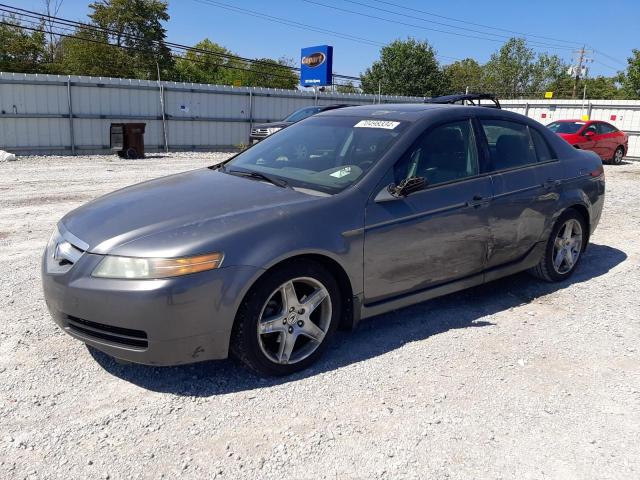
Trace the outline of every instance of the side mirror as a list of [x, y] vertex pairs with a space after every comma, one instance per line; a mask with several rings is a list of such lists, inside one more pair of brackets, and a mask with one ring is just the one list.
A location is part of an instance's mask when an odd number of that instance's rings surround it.
[[379, 192], [374, 201], [378, 203], [390, 201], [405, 197], [414, 192], [419, 191], [425, 188], [427, 184], [425, 177], [411, 177], [404, 180], [399, 184], [391, 184], [386, 188]]
[[584, 132], [583, 136], [587, 137], [591, 137], [595, 135], [595, 132], [593, 130], [589, 130], [585, 132]]
[[410, 194], [417, 191], [423, 190], [426, 186], [427, 182], [425, 177], [411, 177], [404, 180], [391, 191], [392, 194], [399, 197], [405, 197]]

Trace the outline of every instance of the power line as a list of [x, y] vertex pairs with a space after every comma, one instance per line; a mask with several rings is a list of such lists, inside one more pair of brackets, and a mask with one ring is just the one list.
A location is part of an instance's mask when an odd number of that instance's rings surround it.
[[[290, 26], [307, 31], [313, 31], [360, 43], [377, 46], [385, 46], [385, 44], [377, 41], [336, 31], [323, 29], [310, 25], [281, 17], [277, 17], [252, 10], [245, 9], [227, 4], [211, 0], [192, 0], [195, 2], [208, 5], [251, 16], [265, 20]], [[459, 58], [437, 54], [436, 56], [444, 59], [455, 60], [460, 60]]]
[[[128, 34], [119, 32], [99, 26], [48, 15], [0, 3], [0, 11], [19, 15], [22, 17], [29, 17], [43, 22], [47, 19], [58, 28], [63, 25], [100, 33], [113, 34], [117, 34], [124, 38], [132, 39], [138, 41], [144, 39]], [[229, 60], [236, 60], [254, 65], [261, 65], [272, 68], [278, 68], [294, 72], [296, 75], [301, 69], [292, 66], [251, 59], [235, 55], [222, 53], [175, 43], [167, 41], [151, 40], [151, 43], [157, 46], [164, 45], [175, 49], [198, 53], [209, 56], [219, 57]], [[360, 81], [360, 77], [338, 74], [333, 74], [337, 78], [345, 80]], [[218, 65], [224, 68], [239, 68], [226, 65]]]
[[[0, 11], [6, 12], [37, 19], [43, 21], [45, 17], [56, 23], [65, 25], [119, 36], [137, 41], [145, 39], [129, 34], [115, 31], [101, 26], [79, 22], [52, 16], [20, 8], [2, 4], [0, 2], [0, 7], [9, 7], [12, 11], [5, 8], [0, 8]], [[167, 41], [149, 40], [155, 44], [163, 44], [170, 47], [192, 51], [198, 53], [230, 59], [256, 64], [261, 64], [291, 70], [299, 70], [294, 67], [251, 59], [231, 54], [226, 54], [184, 45]]]
[[194, 0], [195, 2], [218, 7], [224, 9], [260, 18], [301, 29], [314, 31], [319, 33], [328, 34], [352, 41], [359, 43], [375, 46], [384, 46], [382, 43], [365, 38], [321, 28], [291, 20], [266, 14], [252, 10], [246, 9], [223, 3], [210, 0]]
[[627, 66], [627, 62], [624, 62], [613, 57], [599, 50], [594, 50], [594, 53], [596, 53], [605, 57], [611, 60], [624, 66]]
[[579, 45], [581, 42], [560, 39], [528, 33], [525, 33], [478, 23], [467, 21], [456, 18], [437, 14], [423, 10], [409, 7], [385, 0], [372, 0], [378, 3], [392, 6], [409, 11], [420, 13], [435, 17], [475, 26], [513, 34], [523, 37], [533, 37], [557, 42], [575, 44]]
[[[66, 34], [58, 32], [50, 32], [54, 35], [59, 37], [75, 39], [96, 44], [142, 53], [148, 54], [149, 52], [138, 48], [121, 45], [117, 45], [107, 42], [87, 38], [82, 36]], [[35, 32], [42, 32], [43, 30], [39, 27], [30, 27], [0, 20], [0, 24]], [[180, 59], [194, 63], [209, 65], [211, 65], [201, 60], [186, 57], [172, 53], [168, 54], [175, 59]], [[219, 68], [224, 68], [250, 72], [250, 69], [221, 64], [223, 65], [218, 65]], [[289, 80], [292, 77], [287, 77], [273, 73], [269, 73], [261, 72], [272, 77], [280, 78]], [[55, 28], [64, 29], [64, 27], [58, 27]], [[31, 20], [31, 24], [35, 23]]]
[[[420, 13], [435, 17], [444, 19], [460, 23], [499, 31], [517, 35], [524, 38], [535, 38], [568, 44], [581, 45], [583, 42], [555, 38], [531, 33], [526, 33], [493, 26], [484, 24], [476, 23], [434, 13], [419, 9], [409, 7], [385, 0], [373, 0], [374, 2], [399, 8], [408, 11]], [[594, 52], [624, 66], [628, 64], [599, 50], [594, 50]], [[602, 65], [608, 68], [616, 69], [598, 61]], [[343, 0], [352, 3], [359, 3], [352, 0]], [[392, 13], [399, 15], [399, 13], [393, 12]], [[430, 20], [423, 19], [425, 22]]]
[[[350, 13], [361, 15], [376, 19], [400, 24], [447, 34], [491, 41], [502, 42], [511, 38], [510, 36], [457, 26], [446, 23], [434, 21], [424, 18], [397, 12], [390, 10], [374, 6], [354, 0], [344, 0], [344, 1], [378, 11], [389, 13], [395, 15], [422, 21], [456, 29], [477, 33], [484, 36], [482, 37], [455, 32], [440, 30], [402, 22], [385, 18], [374, 16], [337, 7], [323, 4], [316, 2], [305, 0], [308, 3], [312, 3], [329, 8], [333, 8]], [[552, 48], [559, 49], [570, 49], [574, 47], [550, 44], [537, 41], [527, 40], [531, 46]], [[491, 35], [500, 39], [483, 37], [487, 35]]]

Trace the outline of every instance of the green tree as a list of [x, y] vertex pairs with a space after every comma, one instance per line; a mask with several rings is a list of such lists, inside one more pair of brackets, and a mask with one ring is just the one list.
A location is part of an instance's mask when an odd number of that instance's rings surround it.
[[[89, 16], [91, 20], [91, 26], [100, 28], [97, 32], [87, 28], [79, 28], [75, 35], [85, 40], [75, 39], [61, 42], [62, 60], [58, 68], [63, 73], [77, 73], [149, 79], [157, 78], [157, 63], [161, 69], [163, 78], [173, 76], [173, 59], [170, 49], [165, 45], [166, 32], [162, 23], [169, 20], [166, 1], [156, 0], [100, 0], [89, 4], [92, 12]], [[100, 46], [94, 42], [109, 42], [117, 47]], [[107, 68], [102, 73], [99, 69], [103, 67]]]
[[6, 24], [0, 24], [0, 71], [28, 73], [37, 73], [43, 71], [43, 66], [46, 50], [46, 41], [44, 31], [40, 30], [32, 32], [21, 28], [21, 24], [14, 16], [2, 16], [1, 19]]
[[568, 89], [572, 89], [571, 78], [567, 73], [568, 65], [558, 56], [544, 53], [536, 55], [532, 49], [528, 48], [524, 39], [518, 38], [511, 38], [496, 52], [484, 66], [484, 81], [488, 90], [504, 98], [512, 98], [524, 96], [539, 97], [546, 91], [554, 91], [554, 97], [565, 97]]
[[74, 33], [75, 38], [63, 38], [60, 42], [58, 47], [60, 59], [52, 68], [54, 73], [69, 75], [81, 75], [129, 78], [138, 78], [140, 71], [137, 67], [137, 55], [130, 55], [128, 51], [122, 48], [107, 44], [108, 38], [107, 34], [89, 29], [81, 28]]
[[352, 81], [348, 81], [344, 84], [341, 84], [337, 85], [336, 89], [338, 93], [359, 93], [359, 88], [354, 85]]
[[185, 56], [176, 60], [175, 67], [175, 80], [180, 81], [202, 83], [234, 85], [238, 80], [241, 84], [245, 83], [246, 73], [242, 70], [248, 67], [246, 63], [236, 59], [231, 59], [225, 56], [234, 54], [224, 47], [207, 39], [205, 39], [194, 46], [194, 50], [189, 50]]
[[299, 80], [295, 73], [291, 70], [292, 60], [283, 59], [275, 60], [267, 58], [256, 59], [261, 63], [251, 63], [247, 71], [244, 85], [248, 86], [287, 89], [295, 89], [299, 82]]
[[598, 76], [594, 78], [587, 78], [579, 87], [578, 93], [582, 94], [584, 85], [586, 85], [586, 97], [592, 99], [603, 99], [607, 100], [620, 98], [623, 95], [619, 87], [617, 79], [613, 77]]
[[[537, 60], [532, 64], [531, 75], [527, 89], [531, 92], [538, 94], [548, 91], [553, 91], [552, 87], [557, 85], [559, 87], [566, 85], [567, 81], [571, 81], [571, 77], [567, 72], [569, 65], [556, 55], [549, 55], [545, 53], [538, 55]], [[557, 97], [561, 95], [571, 94], [571, 92], [566, 92], [562, 89], [553, 93]]]
[[465, 93], [468, 87], [469, 92], [480, 92], [484, 90], [483, 81], [483, 68], [475, 59], [467, 58], [455, 62], [444, 67], [444, 74], [447, 80], [449, 87], [449, 93]]
[[405, 40], [396, 40], [382, 48], [380, 52], [380, 59], [372, 64], [361, 76], [361, 86], [364, 93], [378, 93], [380, 85], [382, 94], [416, 96], [436, 96], [445, 93], [447, 89], [446, 79], [436, 57], [435, 50], [425, 41], [418, 41], [412, 38]]
[[533, 73], [533, 63], [535, 56], [534, 52], [526, 46], [524, 39], [510, 38], [500, 49], [497, 53], [492, 54], [489, 61], [485, 66], [485, 83], [488, 89], [502, 97], [511, 98], [516, 97], [528, 91]]
[[640, 49], [632, 49], [632, 56], [627, 59], [628, 64], [626, 71], [620, 75], [620, 79], [622, 86], [622, 92], [625, 98], [632, 99], [640, 99]]

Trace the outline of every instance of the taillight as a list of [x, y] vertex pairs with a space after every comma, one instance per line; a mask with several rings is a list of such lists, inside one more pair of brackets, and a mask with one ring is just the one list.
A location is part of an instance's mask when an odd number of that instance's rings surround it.
[[590, 176], [593, 177], [599, 177], [604, 175], [604, 170], [603, 165], [599, 165], [596, 169], [590, 172]]

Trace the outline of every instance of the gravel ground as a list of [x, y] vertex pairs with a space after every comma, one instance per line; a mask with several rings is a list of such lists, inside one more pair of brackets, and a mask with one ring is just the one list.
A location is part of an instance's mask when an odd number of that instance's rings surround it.
[[211, 164], [228, 154], [185, 153], [153, 156], [145, 160], [125, 161], [109, 157], [31, 157], [0, 165], [0, 386], [0, 478], [246, 478], [343, 478], [640, 479], [640, 208], [640, 163], [606, 167], [608, 193], [603, 219], [573, 280], [559, 285], [543, 284], [524, 274], [371, 319], [354, 332], [341, 332], [323, 359], [310, 370], [287, 379], [261, 380], [231, 361], [210, 362], [173, 369], [119, 364], [63, 334], [48, 317], [39, 283], [39, 258], [56, 220], [69, 210], [101, 194], [141, 180]]

